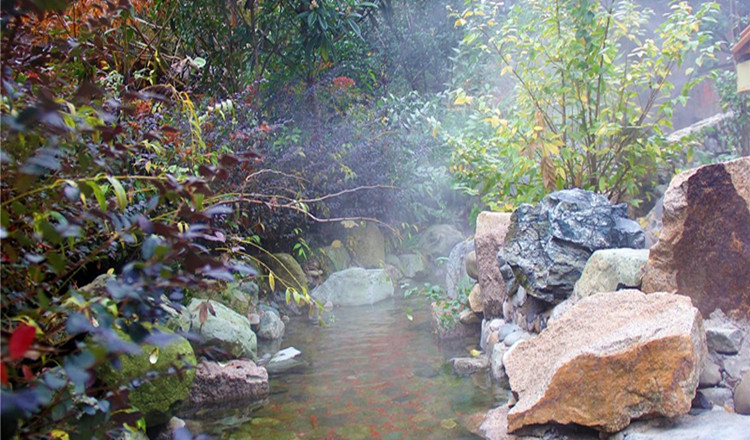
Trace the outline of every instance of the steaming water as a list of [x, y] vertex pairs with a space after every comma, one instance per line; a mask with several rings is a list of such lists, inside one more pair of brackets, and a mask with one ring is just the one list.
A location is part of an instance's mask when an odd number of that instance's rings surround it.
[[[461, 378], [454, 375], [447, 359], [456, 355], [466, 356], [476, 339], [467, 341], [454, 349], [439, 348], [431, 332], [427, 305], [420, 299], [398, 299], [385, 300], [373, 306], [336, 309], [334, 322], [324, 327], [317, 327], [300, 318], [289, 322], [282, 347], [293, 346], [301, 350], [309, 365], [299, 371], [271, 378], [269, 403], [259, 408], [224, 409], [201, 420], [189, 421], [189, 427], [222, 439], [465, 439], [477, 438], [464, 427], [491, 408], [505, 401], [506, 395], [500, 390], [495, 391], [484, 373], [470, 378]], [[406, 318], [405, 307], [415, 308], [413, 322]]]

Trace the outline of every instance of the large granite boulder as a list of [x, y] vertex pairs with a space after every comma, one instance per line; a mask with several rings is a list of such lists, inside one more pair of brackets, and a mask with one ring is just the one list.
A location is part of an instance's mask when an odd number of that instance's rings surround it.
[[658, 241], [651, 249], [643, 284], [643, 291], [676, 291], [691, 298], [705, 317], [718, 307], [731, 317], [750, 320], [750, 227], [750, 157], [744, 157], [733, 161], [705, 166], [684, 172], [673, 178], [664, 197], [663, 227]]
[[467, 255], [474, 250], [474, 239], [457, 243], [451, 251], [449, 255], [445, 268], [445, 275], [446, 293], [449, 298], [457, 298], [461, 289], [466, 290], [467, 296], [474, 283], [467, 273], [465, 262]]
[[588, 260], [579, 279], [574, 285], [574, 296], [577, 300], [600, 292], [609, 292], [625, 288], [636, 289], [641, 287], [644, 269], [648, 259], [649, 251], [645, 249], [605, 249], [595, 251]]
[[481, 288], [483, 303], [484, 316], [489, 319], [503, 316], [502, 306], [506, 295], [506, 282], [500, 270], [497, 257], [503, 246], [510, 223], [511, 213], [480, 212], [477, 218], [475, 236], [475, 241], [478, 282]]
[[519, 282], [526, 290], [529, 295], [550, 303], [558, 303], [571, 296], [575, 284], [591, 254], [596, 250], [610, 248], [644, 248], [644, 234], [637, 222], [627, 219], [626, 204], [611, 205], [605, 196], [579, 189], [556, 191], [548, 195], [537, 205], [522, 204], [512, 215], [510, 226], [505, 240], [504, 259], [510, 266]]
[[307, 292], [308, 286], [307, 277], [304, 271], [300, 265], [292, 255], [285, 253], [275, 253], [266, 258], [269, 269], [273, 272], [276, 279], [275, 288], [283, 292], [289, 287], [296, 289], [299, 292]]
[[384, 269], [365, 269], [356, 267], [333, 273], [325, 282], [312, 291], [311, 296], [323, 303], [331, 302], [335, 306], [348, 306], [371, 305], [392, 296], [394, 292], [394, 287], [390, 278]]
[[385, 262], [385, 239], [381, 231], [375, 223], [368, 223], [364, 226], [358, 226], [351, 229], [346, 241], [347, 248], [350, 252], [352, 259], [364, 268], [381, 268]]
[[[248, 318], [237, 313], [219, 302], [198, 299], [194, 299], [186, 306], [190, 319], [190, 330], [199, 336], [200, 340], [193, 343], [200, 347], [209, 348], [217, 348], [226, 353], [226, 358], [246, 358], [255, 360], [257, 355], [257, 338], [251, 327], [251, 323]], [[206, 321], [201, 322], [202, 315]], [[206, 306], [201, 305], [208, 302]], [[202, 312], [203, 307], [206, 311]]]
[[698, 310], [691, 305], [689, 298], [669, 293], [644, 294], [638, 291], [620, 291], [596, 294], [583, 299], [558, 319], [554, 321], [536, 338], [518, 343], [505, 354], [503, 361], [513, 391], [518, 394], [518, 402], [508, 413], [509, 430], [514, 431], [525, 426], [553, 422], [564, 424], [575, 423], [613, 433], [627, 426], [633, 418], [659, 415], [674, 417], [688, 412], [698, 384], [700, 369], [707, 355], [703, 322]]
[[[124, 355], [120, 357], [120, 369], [115, 369], [108, 366], [102, 369], [99, 375], [104, 383], [115, 385], [127, 384], [136, 379], [141, 379], [152, 374], [156, 375], [152, 380], [144, 381], [138, 386], [131, 390], [128, 396], [128, 401], [143, 414], [148, 426], [156, 425], [166, 422], [179, 407], [181, 403], [187, 399], [195, 374], [196, 357], [190, 343], [184, 338], [171, 333], [174, 339], [165, 346], [157, 347], [145, 344], [141, 346], [141, 353], [133, 355]], [[161, 332], [170, 333], [166, 329], [160, 328]], [[182, 371], [169, 371], [173, 368], [177, 368]]]
[[452, 225], [442, 224], [431, 226], [422, 233], [418, 242], [418, 247], [421, 253], [432, 260], [438, 257], [442, 257], [447, 256], [456, 244], [464, 240], [464, 235]]
[[223, 404], [234, 402], [245, 404], [262, 400], [268, 397], [269, 391], [268, 375], [265, 368], [257, 366], [252, 360], [232, 360], [224, 364], [208, 361], [203, 361], [195, 368], [195, 378], [189, 394], [189, 401], [192, 405]]

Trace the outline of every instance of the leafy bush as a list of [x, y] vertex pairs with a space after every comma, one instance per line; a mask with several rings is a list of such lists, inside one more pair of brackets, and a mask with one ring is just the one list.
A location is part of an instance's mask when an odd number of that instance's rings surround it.
[[677, 94], [669, 77], [687, 61], [699, 66], [714, 53], [716, 47], [703, 45], [710, 36], [700, 27], [717, 9], [716, 3], [708, 2], [695, 10], [685, 2], [673, 2], [662, 23], [651, 33], [647, 27], [653, 11], [628, 0], [565, 2], [536, 0], [513, 4], [506, 16], [496, 3], [472, 0], [465, 11], [455, 15], [457, 25], [466, 29], [462, 50], [485, 58], [485, 63], [500, 74], [512, 78], [513, 92], [488, 90], [480, 84], [454, 90], [454, 106], [468, 107], [469, 131], [448, 134], [447, 140], [453, 147], [453, 171], [467, 190], [479, 192], [490, 208], [511, 209], [516, 203], [539, 200], [547, 191], [569, 187], [579, 187], [603, 193], [613, 200], [628, 200], [635, 205], [640, 191], [651, 184], [659, 167], [665, 165], [680, 146], [664, 144], [664, 132], [671, 127], [671, 114], [676, 103], [685, 103], [690, 89], [703, 78], [690, 67], [685, 70], [692, 77]]

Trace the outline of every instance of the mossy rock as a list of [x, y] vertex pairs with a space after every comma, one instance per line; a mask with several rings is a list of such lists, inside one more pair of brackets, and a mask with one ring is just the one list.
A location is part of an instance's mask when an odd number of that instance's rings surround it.
[[[196, 358], [189, 341], [182, 337], [174, 335], [176, 339], [167, 345], [158, 349], [158, 355], [154, 355], [157, 347], [145, 344], [141, 346], [142, 352], [136, 355], [124, 355], [120, 357], [121, 368], [116, 370], [110, 366], [105, 367], [100, 373], [101, 380], [112, 386], [117, 386], [128, 383], [137, 378], [145, 378], [149, 372], [159, 373], [156, 378], [144, 382], [129, 393], [129, 403], [139, 409], [144, 416], [148, 426], [158, 425], [167, 422], [174, 412], [187, 397], [195, 375]], [[179, 374], [166, 372], [171, 366], [178, 366], [185, 369]], [[158, 328], [161, 332], [172, 333], [164, 328]], [[119, 333], [126, 340], [126, 335]]]
[[268, 265], [273, 272], [276, 279], [275, 288], [280, 291], [285, 291], [285, 283], [294, 288], [299, 292], [307, 292], [308, 286], [306, 275], [302, 268], [292, 255], [285, 253], [276, 253], [265, 259]]
[[198, 298], [217, 301], [225, 305], [234, 311], [242, 315], [246, 315], [250, 309], [258, 303], [259, 289], [256, 283], [252, 281], [247, 281], [239, 283], [229, 283], [224, 289], [197, 293], [194, 296]]

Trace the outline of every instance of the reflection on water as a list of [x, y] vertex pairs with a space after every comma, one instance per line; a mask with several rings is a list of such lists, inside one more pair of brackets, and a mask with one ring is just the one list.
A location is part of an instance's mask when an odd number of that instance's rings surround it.
[[[490, 382], [485, 376], [466, 378], [456, 377], [446, 360], [453, 356], [466, 356], [471, 340], [452, 350], [438, 347], [431, 333], [427, 306], [418, 299], [405, 300], [400, 298], [381, 302], [373, 306], [336, 309], [334, 322], [324, 327], [314, 326], [302, 318], [290, 321], [282, 347], [294, 346], [302, 351], [308, 366], [299, 371], [270, 378], [271, 393], [268, 403], [260, 408], [225, 409], [188, 424], [194, 429], [200, 429], [216, 438], [231, 439], [449, 439], [475, 438], [465, 427], [467, 419], [500, 403], [505, 395], [500, 390], [495, 397]], [[405, 307], [415, 308], [414, 321], [406, 319]]]

